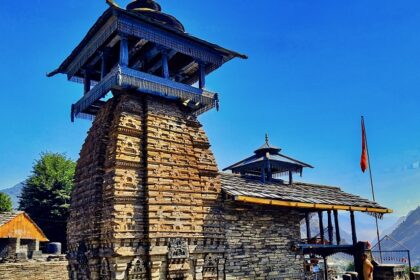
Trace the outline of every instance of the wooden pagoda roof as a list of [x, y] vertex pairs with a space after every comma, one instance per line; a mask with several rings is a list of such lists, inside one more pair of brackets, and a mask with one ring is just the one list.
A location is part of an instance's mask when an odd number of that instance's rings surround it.
[[0, 214], [0, 238], [16, 238], [34, 240], [38, 240], [42, 242], [49, 241], [43, 232], [29, 216], [24, 212], [5, 212]]
[[377, 203], [353, 194], [346, 193], [339, 188], [335, 187], [296, 182], [292, 184], [286, 184], [281, 180], [274, 180], [271, 182], [262, 183], [259, 177], [247, 177], [233, 174], [221, 173], [222, 189], [224, 193], [235, 201], [247, 203], [287, 207], [314, 210], [340, 210], [366, 212], [375, 216], [381, 217], [385, 214], [394, 212], [392, 210], [382, 206]]
[[[124, 17], [136, 20], [148, 25], [156, 30], [160, 30], [166, 34], [170, 34], [175, 37], [181, 38], [185, 40], [185, 42], [189, 42], [221, 57], [221, 64], [216, 66], [210, 67], [207, 74], [214, 71], [224, 63], [236, 57], [247, 59], [246, 55], [227, 49], [198, 38], [168, 25], [165, 25], [148, 17], [135, 12], [123, 9], [115, 6], [110, 6], [99, 18], [76, 48], [72, 52], [62, 63], [58, 68], [47, 75], [49, 77], [53, 76], [59, 73], [63, 74], [67, 74], [71, 76], [76, 73], [70, 73], [70, 68], [75, 60], [80, 54], [93, 40], [98, 40], [95, 37], [110, 20], [112, 17], [117, 18]], [[197, 78], [195, 77], [188, 82], [191, 84], [196, 82]]]
[[268, 135], [267, 134], [265, 143], [261, 147], [254, 151], [254, 155], [244, 159], [230, 166], [223, 169], [223, 171], [230, 170], [234, 173], [238, 173], [247, 174], [257, 175], [261, 173], [261, 168], [267, 166], [267, 163], [269, 163], [270, 169], [273, 174], [280, 173], [289, 172], [302, 173], [303, 168], [313, 168], [313, 166], [280, 153], [281, 149], [269, 143]]

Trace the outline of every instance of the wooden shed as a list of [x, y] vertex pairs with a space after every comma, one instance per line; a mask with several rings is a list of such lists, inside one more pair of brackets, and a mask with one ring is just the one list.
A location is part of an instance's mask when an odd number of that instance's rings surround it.
[[39, 242], [45, 242], [49, 241], [43, 232], [29, 216], [24, 212], [6, 212], [0, 214], [0, 258], [7, 258], [14, 257], [18, 254], [22, 254], [27, 256], [31, 256], [35, 253], [39, 253]]

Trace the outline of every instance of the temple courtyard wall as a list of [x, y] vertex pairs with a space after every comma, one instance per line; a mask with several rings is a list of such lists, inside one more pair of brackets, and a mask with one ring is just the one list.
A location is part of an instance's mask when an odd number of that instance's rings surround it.
[[30, 262], [14, 263], [0, 264], [0, 279], [5, 280], [69, 280], [68, 265], [68, 261], [58, 261], [56, 262]]

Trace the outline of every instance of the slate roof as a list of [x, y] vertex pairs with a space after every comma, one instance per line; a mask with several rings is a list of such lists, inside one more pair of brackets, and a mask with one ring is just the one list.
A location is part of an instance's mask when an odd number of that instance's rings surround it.
[[[285, 183], [281, 180], [275, 180], [271, 182], [262, 183], [257, 177], [245, 177], [235, 174], [221, 173], [222, 189], [226, 194], [235, 198], [244, 197], [268, 200], [269, 201], [274, 201], [274, 203], [262, 203], [265, 204], [276, 204], [276, 202], [291, 202], [292, 207], [299, 207], [299, 205], [305, 205], [302, 208], [320, 207], [324, 207], [324, 209], [329, 209], [328, 205], [333, 207], [330, 209], [364, 211], [376, 213], [379, 212], [383, 214], [392, 212], [392, 210], [385, 208], [377, 203], [353, 194], [346, 193], [337, 187], [319, 185], [295, 182], [291, 185]], [[333, 206], [343, 206], [335, 208]]]
[[9, 222], [15, 218], [19, 215], [23, 213], [25, 213], [21, 211], [17, 211], [19, 212], [8, 212], [0, 213], [0, 226], [1, 226]]

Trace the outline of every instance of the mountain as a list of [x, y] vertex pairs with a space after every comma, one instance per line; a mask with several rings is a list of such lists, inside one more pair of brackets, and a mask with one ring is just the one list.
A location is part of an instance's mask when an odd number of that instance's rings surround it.
[[[407, 216], [402, 216], [392, 225], [387, 228], [381, 232], [381, 237], [386, 236], [384, 235], [389, 235], [396, 229], [406, 220]], [[374, 241], [373, 244], [375, 243]]]
[[[320, 230], [318, 217], [316, 215], [312, 215], [310, 223], [311, 223], [311, 232], [312, 236], [319, 236], [320, 234]], [[346, 230], [342, 230], [344, 228], [340, 228], [340, 232], [341, 242], [343, 244], [350, 244], [352, 241], [351, 233], [350, 235]], [[301, 237], [306, 240], [306, 226], [304, 222], [302, 220], [301, 229]], [[328, 226], [327, 221], [325, 215], [324, 216], [324, 225], [325, 229], [324, 233], [326, 238], [328, 239], [328, 235], [327, 226]], [[336, 242], [335, 235], [335, 227], [333, 232], [334, 238], [334, 242]]]
[[[372, 240], [372, 245], [377, 244], [376, 232], [375, 219], [365, 213], [359, 213], [355, 213], [356, 217], [356, 226], [357, 236], [359, 241], [365, 241]], [[351, 227], [350, 216], [348, 212], [340, 212], [339, 215], [340, 233], [343, 244], [348, 244], [352, 243], [351, 231]], [[386, 231], [390, 233], [407, 217], [402, 217], [402, 218], [390, 215], [386, 215], [383, 219], [379, 221], [379, 224], [381, 235], [384, 236]], [[311, 219], [311, 232], [313, 236], [319, 234], [319, 224], [317, 215], [313, 215]], [[304, 221], [302, 221], [301, 230], [301, 236], [306, 239], [306, 227]], [[327, 215], [324, 215], [324, 226], [327, 227]]]
[[[404, 246], [410, 250], [411, 257], [413, 265], [420, 265], [420, 205], [418, 208], [410, 212], [405, 219], [389, 236], [397, 242], [390, 239], [384, 240], [382, 243], [382, 250], [402, 250]], [[399, 242], [400, 244], [396, 243]]]
[[19, 197], [23, 188], [25, 184], [25, 182], [22, 182], [10, 188], [5, 189], [1, 190], [0, 191], [1, 192], [8, 194], [11, 197], [13, 205], [13, 208], [16, 209], [18, 208], [19, 201]]

